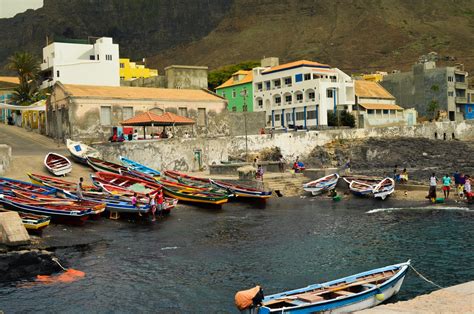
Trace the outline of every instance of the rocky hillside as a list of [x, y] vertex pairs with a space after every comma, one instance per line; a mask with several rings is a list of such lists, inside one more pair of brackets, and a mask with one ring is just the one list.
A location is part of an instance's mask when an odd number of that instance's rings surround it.
[[208, 0], [204, 1], [184, 0], [151, 1], [141, 0], [109, 0], [103, 1], [81, 0], [45, 0], [44, 7], [35, 11], [31, 10], [9, 19], [0, 19], [0, 61], [4, 59], [13, 52], [20, 49], [26, 49], [39, 53], [47, 35], [77, 38], [91, 36], [112, 36], [121, 46], [121, 55], [137, 58], [148, 56], [152, 64], [161, 68], [170, 64], [205, 64], [212, 68], [245, 60], [258, 60], [264, 56], [279, 56], [282, 62], [302, 58], [312, 59], [331, 64], [349, 72], [377, 70], [408, 69], [419, 56], [435, 50], [442, 56], [454, 56], [458, 61], [466, 64], [468, 70], [474, 70], [474, 53], [471, 46], [474, 41], [474, 0], [433, 0], [429, 1], [389, 0]]

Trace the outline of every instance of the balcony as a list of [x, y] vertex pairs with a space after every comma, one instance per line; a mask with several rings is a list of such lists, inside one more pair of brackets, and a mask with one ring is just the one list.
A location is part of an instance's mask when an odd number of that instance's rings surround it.
[[456, 80], [455, 84], [455, 88], [460, 89], [467, 89], [468, 85], [466, 81], [462, 82], [457, 82]]
[[456, 104], [467, 104], [467, 97], [462, 97], [456, 96], [455, 100]]

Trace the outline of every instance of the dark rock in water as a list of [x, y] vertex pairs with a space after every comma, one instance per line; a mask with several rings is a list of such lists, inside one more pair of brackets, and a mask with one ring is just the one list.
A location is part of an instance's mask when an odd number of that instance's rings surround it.
[[50, 252], [43, 250], [24, 250], [20, 251], [13, 251], [1, 254], [0, 255], [0, 282], [5, 282], [21, 280], [33, 278], [37, 275], [48, 275], [61, 270], [60, 266], [53, 260], [54, 256]]

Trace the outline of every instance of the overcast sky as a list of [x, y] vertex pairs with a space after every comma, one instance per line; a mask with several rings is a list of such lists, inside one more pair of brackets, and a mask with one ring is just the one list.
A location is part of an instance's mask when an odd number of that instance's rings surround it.
[[0, 0], [0, 18], [7, 18], [12, 17], [18, 13], [24, 12], [28, 9], [35, 9], [39, 8], [43, 6], [43, 0]]

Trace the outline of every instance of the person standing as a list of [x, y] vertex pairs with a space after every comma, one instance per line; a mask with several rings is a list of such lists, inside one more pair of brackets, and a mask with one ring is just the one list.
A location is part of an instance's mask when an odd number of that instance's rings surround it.
[[132, 137], [133, 140], [138, 140], [138, 131], [135, 129], [133, 134]]
[[152, 221], [156, 221], [155, 215], [156, 209], [156, 198], [155, 200], [156, 194], [152, 194], [152, 195], [147, 194], [147, 196], [149, 199], [149, 212], [151, 213], [152, 217]]
[[436, 189], [438, 180], [434, 173], [433, 172], [430, 178], [430, 185], [428, 197], [433, 203], [436, 201]]
[[451, 178], [447, 173], [442, 179], [443, 189], [445, 199], [448, 199], [449, 197], [450, 192]]
[[472, 199], [471, 180], [469, 176], [466, 176], [466, 181], [464, 187], [464, 194], [468, 202], [470, 202]]
[[256, 175], [257, 185], [259, 189], [263, 189], [263, 181], [264, 171], [262, 165], [258, 165], [257, 172], [256, 170]]
[[81, 202], [83, 199], [83, 179], [84, 181], [83, 177], [80, 177], [79, 181], [76, 188], [76, 195]]
[[131, 199], [131, 203], [133, 207], [137, 210], [139, 216], [142, 216], [138, 203], [137, 194], [135, 191]]
[[344, 167], [345, 172], [346, 174], [350, 174], [351, 166], [351, 159], [349, 158], [346, 163]]
[[163, 192], [161, 188], [157, 195], [157, 208], [159, 216], [160, 217], [162, 217], [164, 214], [164, 201]]
[[459, 171], [455, 171], [455, 173], [453, 175], [454, 183], [456, 188], [458, 188], [460, 179], [460, 175]]
[[283, 155], [280, 155], [279, 158], [279, 170], [282, 174], [284, 172], [285, 168], [285, 158], [284, 160]]

